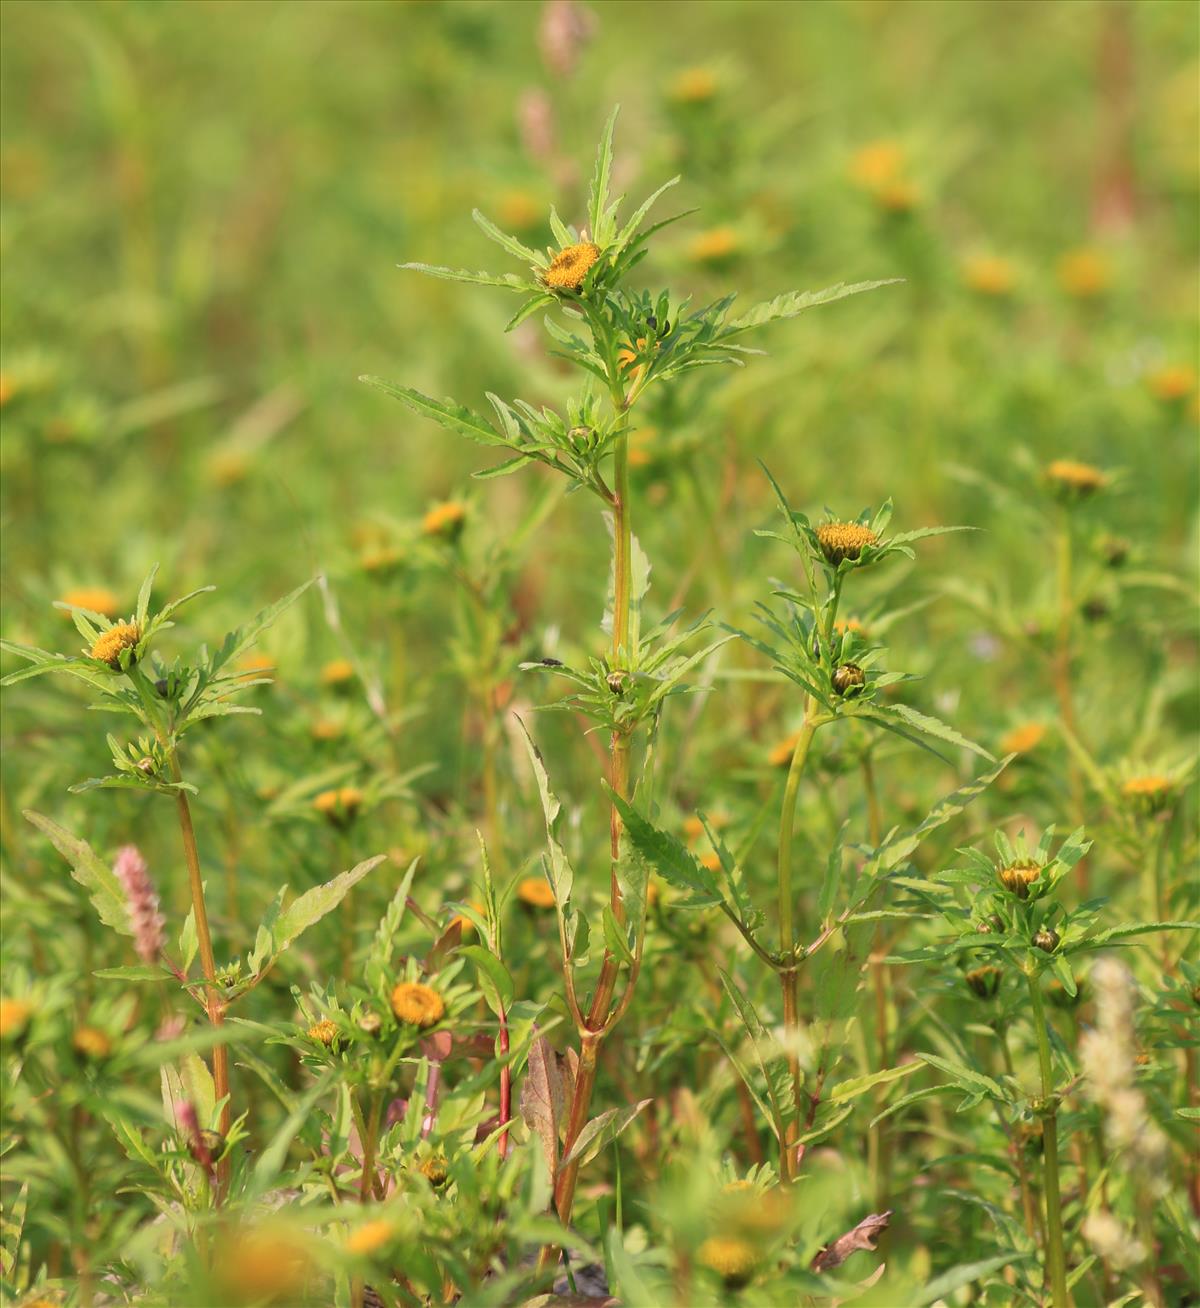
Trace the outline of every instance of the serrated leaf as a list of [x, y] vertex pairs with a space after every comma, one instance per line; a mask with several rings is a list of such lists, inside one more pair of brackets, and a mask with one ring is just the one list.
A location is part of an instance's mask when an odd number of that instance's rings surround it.
[[32, 810], [25, 810], [23, 816], [44, 834], [70, 864], [73, 878], [85, 888], [101, 921], [121, 934], [129, 936], [134, 934], [129, 915], [128, 905], [120, 884], [111, 868], [95, 854], [87, 842], [75, 836], [52, 820]]
[[591, 239], [602, 247], [608, 243], [612, 235], [606, 228], [606, 213], [611, 175], [613, 152], [613, 137], [620, 106], [616, 105], [613, 110], [603, 131], [589, 188], [588, 209]]
[[828, 1097], [830, 1102], [841, 1103], [857, 1097], [878, 1085], [892, 1082], [917, 1070], [919, 1065], [915, 1063], [908, 1063], [842, 1081], [836, 1085]]
[[517, 258], [536, 267], [544, 267], [547, 261], [544, 255], [526, 246], [516, 238], [502, 231], [477, 208], [472, 211], [472, 219], [488, 237]]
[[994, 755], [938, 719], [918, 711], [905, 704], [875, 704], [875, 712], [897, 716], [917, 730], [923, 733], [967, 749], [990, 761], [994, 761]]
[[418, 262], [407, 262], [398, 266], [403, 270], [412, 270], [440, 279], [512, 290], [531, 292], [539, 290], [536, 284], [525, 278], [512, 274], [497, 274], [430, 265]]
[[415, 412], [431, 419], [447, 429], [484, 445], [493, 446], [508, 446], [509, 442], [504, 439], [487, 420], [470, 409], [450, 399], [437, 401], [412, 388], [394, 384], [374, 376], [361, 376], [361, 381], [399, 400]]
[[350, 870], [341, 873], [329, 881], [302, 894], [286, 909], [281, 912], [272, 927], [273, 948], [276, 956], [286, 950], [297, 937], [339, 905], [350, 889], [388, 857], [379, 855], [359, 863]]
[[994, 1080], [983, 1074], [934, 1054], [918, 1052], [915, 1057], [950, 1076], [957, 1086], [967, 1092], [980, 1093], [997, 1101], [1006, 1103], [1010, 1102], [1010, 1097]]
[[900, 282], [904, 279], [893, 278], [852, 284], [841, 283], [818, 291], [785, 293], [755, 306], [745, 315], [726, 324], [717, 335], [719, 339], [773, 322], [794, 317], [809, 308], [839, 300], [857, 294]]
[[692, 899], [679, 906], [690, 908], [708, 907], [722, 903], [722, 896], [714, 878], [675, 836], [655, 827], [606, 784], [606, 788], [621, 817], [630, 841], [648, 862], [670, 885], [692, 892]]

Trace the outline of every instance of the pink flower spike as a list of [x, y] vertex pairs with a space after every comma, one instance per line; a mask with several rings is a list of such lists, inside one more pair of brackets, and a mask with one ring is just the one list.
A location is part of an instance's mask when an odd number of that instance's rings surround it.
[[159, 910], [159, 900], [149, 876], [147, 865], [137, 846], [127, 845], [119, 850], [114, 866], [114, 872], [125, 893], [137, 953], [146, 964], [156, 963], [163, 947], [165, 920]]

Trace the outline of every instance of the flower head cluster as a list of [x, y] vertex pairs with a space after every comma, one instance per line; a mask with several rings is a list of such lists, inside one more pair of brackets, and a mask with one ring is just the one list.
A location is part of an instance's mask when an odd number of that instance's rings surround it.
[[119, 850], [114, 866], [114, 872], [125, 894], [137, 953], [144, 963], [151, 964], [156, 962], [163, 948], [165, 920], [160, 911], [159, 899], [149, 876], [147, 863], [136, 846], [126, 845]]

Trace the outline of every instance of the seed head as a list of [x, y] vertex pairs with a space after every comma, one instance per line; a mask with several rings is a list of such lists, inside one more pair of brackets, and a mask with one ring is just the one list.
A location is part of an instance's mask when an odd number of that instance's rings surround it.
[[585, 241], [563, 248], [558, 252], [542, 275], [543, 282], [549, 289], [576, 291], [581, 287], [589, 271], [599, 258], [602, 251], [594, 242]]
[[1084, 498], [1107, 486], [1109, 479], [1105, 473], [1091, 465], [1081, 462], [1067, 459], [1053, 460], [1045, 470], [1046, 479], [1054, 490], [1064, 497], [1075, 498]]
[[554, 892], [548, 881], [543, 877], [528, 877], [521, 880], [518, 884], [516, 893], [519, 900], [530, 907], [544, 909], [552, 908], [555, 904]]
[[334, 1022], [327, 1018], [321, 1020], [309, 1027], [307, 1034], [309, 1038], [327, 1047], [331, 1047], [339, 1035], [339, 1029]]
[[1044, 869], [1042, 865], [1033, 860], [1025, 859], [1016, 862], [1000, 870], [999, 877], [1004, 888], [1022, 900], [1028, 897], [1030, 887], [1039, 877]]
[[108, 1057], [112, 1051], [112, 1044], [108, 1035], [98, 1028], [84, 1025], [76, 1028], [71, 1039], [74, 1049], [86, 1058], [92, 1060], [100, 1060]]
[[1051, 929], [1043, 928], [1034, 935], [1032, 943], [1039, 950], [1049, 954], [1054, 953], [1060, 942], [1059, 934]]
[[366, 1223], [348, 1237], [345, 1246], [347, 1252], [361, 1256], [370, 1255], [389, 1244], [397, 1232], [392, 1223], [382, 1218]]
[[740, 1288], [750, 1280], [759, 1262], [758, 1251], [748, 1241], [735, 1237], [710, 1237], [702, 1243], [697, 1253], [698, 1261], [721, 1277], [728, 1288]]
[[[96, 613], [111, 619], [117, 613], [119, 601], [111, 590], [101, 587], [83, 587], [70, 590], [58, 600], [62, 604]], [[63, 616], [71, 617], [69, 613]]]
[[982, 999], [989, 999], [995, 996], [998, 990], [1002, 975], [999, 969], [993, 966], [986, 966], [969, 971], [965, 977], [967, 985], [976, 996]]
[[877, 545], [879, 538], [875, 532], [858, 523], [830, 522], [819, 525], [816, 530], [819, 547], [826, 560], [835, 566], [848, 559], [852, 561], [858, 560], [863, 550]]
[[34, 1010], [33, 1005], [26, 1000], [10, 998], [0, 998], [0, 1040], [14, 1039], [23, 1033]]
[[457, 501], [448, 501], [431, 507], [426, 513], [422, 521], [422, 529], [425, 535], [453, 539], [460, 534], [465, 521], [467, 510], [465, 505]]
[[119, 850], [114, 866], [114, 872], [125, 894], [137, 952], [145, 964], [152, 964], [156, 962], [163, 947], [165, 920], [159, 909], [159, 900], [149, 876], [147, 864], [137, 847], [128, 844]]
[[[94, 642], [89, 652], [91, 658], [104, 663], [114, 670], [120, 670], [120, 655], [125, 650], [133, 650], [142, 636], [138, 623], [121, 621], [99, 635]], [[134, 657], [131, 652], [130, 663]]]
[[416, 982], [401, 982], [394, 987], [390, 999], [392, 1010], [398, 1020], [423, 1028], [433, 1026], [442, 1019], [445, 1009], [441, 996], [432, 988]]
[[865, 674], [862, 668], [856, 664], [848, 662], [837, 667], [832, 675], [832, 686], [836, 693], [844, 697], [854, 694], [861, 690], [865, 684]]

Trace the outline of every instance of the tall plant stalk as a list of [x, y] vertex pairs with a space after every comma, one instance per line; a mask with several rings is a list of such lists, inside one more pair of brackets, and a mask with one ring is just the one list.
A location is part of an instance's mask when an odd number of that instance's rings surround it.
[[1058, 1159], [1057, 1106], [1046, 1017], [1038, 979], [1027, 974], [1038, 1052], [1042, 1090], [1041, 1109], [1043, 1131], [1044, 1194], [1048, 1259], [1053, 1308], [1070, 1308], [1070, 1298], [1067, 1290]]

